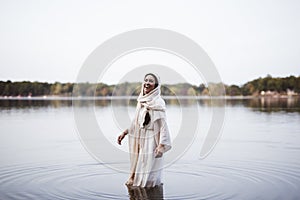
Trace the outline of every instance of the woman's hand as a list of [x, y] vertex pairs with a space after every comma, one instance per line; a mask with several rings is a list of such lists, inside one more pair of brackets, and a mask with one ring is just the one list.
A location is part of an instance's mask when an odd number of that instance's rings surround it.
[[155, 154], [155, 158], [159, 158], [162, 157], [164, 150], [164, 145], [161, 144], [157, 146], [154, 152]]
[[121, 141], [124, 139], [125, 135], [123, 132], [120, 136], [119, 134], [117, 141], [119, 145], [121, 145]]
[[121, 144], [121, 142], [125, 137], [128, 133], [128, 130], [125, 130], [120, 136], [119, 134], [117, 141], [120, 146]]

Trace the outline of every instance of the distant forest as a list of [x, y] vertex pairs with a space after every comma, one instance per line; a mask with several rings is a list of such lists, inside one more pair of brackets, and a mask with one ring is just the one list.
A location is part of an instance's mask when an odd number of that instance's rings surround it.
[[[200, 96], [210, 95], [214, 96], [218, 95], [239, 96], [279, 95], [300, 95], [300, 77], [291, 76], [283, 78], [275, 78], [269, 75], [268, 76], [250, 81], [240, 86], [236, 85], [229, 85], [218, 83], [212, 83], [207, 85], [203, 84], [198, 85], [198, 86], [187, 83], [181, 83], [169, 85], [167, 84], [163, 85], [161, 89], [164, 96], [171, 96], [175, 95], [180, 96], [191, 96], [195, 95]], [[37, 82], [21, 81], [23, 82], [0, 81], [0, 96], [4, 97], [15, 96], [91, 96], [137, 96], [140, 91], [141, 83], [130, 83], [126, 82], [118, 85], [109, 85], [102, 83], [93, 84], [89, 83], [81, 83], [77, 84], [71, 83], [61, 83], [57, 82], [53, 83]], [[222, 87], [225, 86], [225, 93], [223, 92]]]

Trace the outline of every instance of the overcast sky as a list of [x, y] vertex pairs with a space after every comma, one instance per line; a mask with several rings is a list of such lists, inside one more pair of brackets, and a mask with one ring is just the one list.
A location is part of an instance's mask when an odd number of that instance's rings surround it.
[[[207, 1], [195, 0], [191, 1], [165, 0], [138, 1], [90, 0], [85, 1], [71, 0], [18, 0], [0, 0], [0, 67], [1, 71], [0, 80], [24, 81], [22, 80], [57, 82], [74, 82], [81, 66], [91, 52], [105, 41], [114, 36], [127, 31], [142, 28], [160, 28], [172, 30], [182, 34], [197, 42], [207, 53], [214, 63], [223, 81], [227, 84], [241, 84], [258, 77], [263, 77], [269, 74], [280, 77], [292, 75], [300, 76], [300, 0], [245, 0]], [[122, 74], [126, 73], [126, 69], [116, 66], [106, 76], [103, 80], [109, 84], [117, 82], [120, 77], [110, 75], [115, 73]], [[194, 74], [189, 70], [184, 70], [191, 83], [198, 84], [197, 80], [188, 74]], [[146, 65], [151, 63], [150, 55], [144, 62], [138, 61], [139, 65]], [[141, 57], [133, 55], [126, 59], [133, 61]], [[176, 57], [169, 65], [176, 66]], [[162, 64], [159, 59], [153, 58], [157, 64]]]

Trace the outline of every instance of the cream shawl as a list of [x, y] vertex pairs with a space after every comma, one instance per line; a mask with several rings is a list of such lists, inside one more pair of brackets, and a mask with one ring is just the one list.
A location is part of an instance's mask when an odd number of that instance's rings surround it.
[[[155, 88], [149, 93], [144, 95], [143, 92], [144, 87], [144, 83], [142, 84], [141, 91], [137, 99], [138, 103], [137, 104], [135, 116], [131, 126], [129, 132], [132, 136], [135, 136], [136, 131], [141, 128], [144, 128], [143, 125], [144, 120], [147, 112], [152, 111], [151, 121], [152, 123], [159, 119], [164, 118], [165, 120], [166, 116], [165, 112], [166, 108], [165, 103], [163, 99], [161, 98], [160, 93], [161, 95], [161, 91], [160, 87], [161, 87], [159, 76], [155, 75], [157, 79], [159, 85]], [[139, 117], [140, 113], [142, 116], [139, 122]]]

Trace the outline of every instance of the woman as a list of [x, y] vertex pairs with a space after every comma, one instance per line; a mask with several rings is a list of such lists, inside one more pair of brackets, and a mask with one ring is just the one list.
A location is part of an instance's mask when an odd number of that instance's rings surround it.
[[129, 147], [131, 166], [131, 173], [126, 185], [130, 186], [153, 187], [161, 184], [161, 172], [163, 165], [163, 154], [171, 148], [171, 140], [166, 120], [165, 107], [165, 103], [160, 94], [160, 81], [158, 76], [151, 73], [145, 75], [140, 94], [137, 100], [138, 101], [135, 116], [130, 128], [125, 130], [118, 138], [118, 142], [121, 146], [121, 142], [128, 133], [129, 137]]

